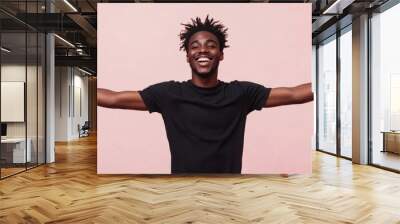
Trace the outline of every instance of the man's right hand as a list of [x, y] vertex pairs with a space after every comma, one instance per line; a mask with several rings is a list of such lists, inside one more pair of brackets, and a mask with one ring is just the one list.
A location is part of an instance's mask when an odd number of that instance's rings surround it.
[[97, 105], [103, 107], [121, 109], [144, 110], [148, 110], [143, 100], [138, 91], [124, 91], [116, 92], [111, 90], [99, 88], [97, 90]]

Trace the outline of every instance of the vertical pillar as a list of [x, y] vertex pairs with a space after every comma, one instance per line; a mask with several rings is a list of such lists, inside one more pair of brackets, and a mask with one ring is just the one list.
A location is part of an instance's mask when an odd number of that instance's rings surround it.
[[[46, 36], [46, 163], [50, 163], [55, 162], [55, 146], [54, 142], [55, 130], [55, 47], [54, 34], [48, 33]], [[54, 7], [51, 1], [46, 1], [47, 12], [54, 12]]]
[[352, 80], [352, 93], [353, 97], [352, 102], [352, 159], [354, 163], [361, 164], [368, 164], [368, 78], [369, 74], [368, 67], [369, 60], [368, 59], [368, 17], [367, 13], [353, 19], [352, 30], [353, 28], [352, 39], [352, 65], [353, 63], [352, 71], [353, 75]]

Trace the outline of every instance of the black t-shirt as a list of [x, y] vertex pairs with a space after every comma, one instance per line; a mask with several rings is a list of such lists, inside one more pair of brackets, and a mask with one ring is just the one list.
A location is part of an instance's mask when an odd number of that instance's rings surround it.
[[139, 92], [150, 113], [159, 111], [163, 118], [169, 143], [171, 155], [171, 173], [241, 173], [244, 135], [246, 121], [246, 117], [252, 110], [262, 110], [271, 89], [252, 82], [236, 81], [228, 83], [221, 81], [214, 87], [208, 88], [197, 87], [189, 80], [182, 82], [172, 81], [164, 82], [152, 85]]

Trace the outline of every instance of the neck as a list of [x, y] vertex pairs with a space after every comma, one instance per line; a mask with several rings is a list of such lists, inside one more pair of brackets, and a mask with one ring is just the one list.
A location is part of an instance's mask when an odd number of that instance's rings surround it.
[[217, 75], [216, 73], [207, 78], [203, 78], [198, 75], [194, 73], [192, 73], [192, 78], [191, 80], [193, 84], [199, 87], [206, 88], [210, 88], [215, 86], [218, 84], [218, 80]]

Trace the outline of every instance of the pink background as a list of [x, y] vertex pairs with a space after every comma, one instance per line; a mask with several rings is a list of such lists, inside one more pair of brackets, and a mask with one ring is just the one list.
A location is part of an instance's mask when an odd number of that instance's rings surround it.
[[[224, 50], [224, 60], [220, 63], [219, 78], [224, 81], [238, 80], [255, 82], [269, 87], [292, 86], [311, 81], [311, 4], [267, 4], [263, 3], [205, 4], [153, 4], [149, 3], [137, 4], [119, 4], [98, 4], [98, 87], [116, 90], [140, 90], [154, 83], [172, 80], [183, 81], [191, 78], [191, 72], [185, 58], [185, 52], [179, 50], [180, 41], [178, 35], [182, 29], [181, 23], [188, 23], [192, 17], [199, 16], [203, 19], [208, 14], [228, 26], [228, 43], [231, 47]], [[252, 112], [247, 119], [242, 173], [311, 173], [311, 140], [313, 132], [313, 103], [269, 108]], [[98, 174], [125, 174], [170, 173], [170, 153], [164, 126], [161, 115], [157, 113], [150, 114], [146, 111], [140, 111], [109, 109], [98, 107]]]

